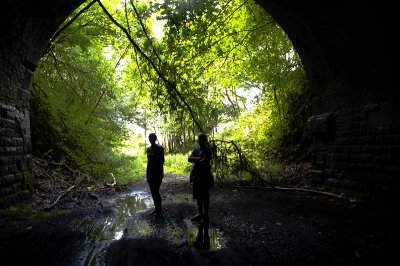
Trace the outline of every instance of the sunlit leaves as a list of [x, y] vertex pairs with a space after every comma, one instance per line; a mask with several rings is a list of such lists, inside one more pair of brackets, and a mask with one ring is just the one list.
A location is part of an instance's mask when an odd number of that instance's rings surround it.
[[[252, 0], [168, 0], [164, 1], [118, 0], [101, 1], [115, 20], [128, 32], [130, 37], [140, 48], [140, 53], [126, 37], [125, 33], [106, 16], [101, 8], [96, 4], [83, 14], [55, 40], [38, 69], [35, 79], [36, 88], [44, 91], [47, 96], [41, 95], [43, 101], [47, 103], [53, 116], [52, 126], [65, 138], [63, 144], [76, 162], [94, 161], [101, 162], [112, 157], [117, 146], [127, 142], [127, 123], [135, 123], [145, 129], [160, 132], [169, 151], [185, 150], [199, 131], [193, 120], [193, 115], [206, 133], [213, 135], [220, 133], [222, 137], [240, 142], [244, 151], [256, 161], [264, 159], [267, 153], [274, 154], [279, 148], [281, 138], [289, 128], [289, 121], [297, 111], [294, 99], [304, 91], [304, 71], [289, 39], [273, 18]], [[163, 35], [156, 33], [155, 25], [160, 22], [163, 27]], [[251, 95], [255, 102], [246, 99], [245, 94]], [[187, 104], [186, 106], [178, 96], [178, 91]], [[189, 105], [192, 109], [191, 115], [188, 110]]]

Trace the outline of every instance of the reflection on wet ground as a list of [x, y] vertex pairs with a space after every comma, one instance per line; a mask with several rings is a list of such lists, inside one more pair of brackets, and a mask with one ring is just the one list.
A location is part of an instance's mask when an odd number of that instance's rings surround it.
[[[180, 249], [189, 248], [195, 248], [203, 250], [217, 250], [224, 247], [224, 241], [220, 230], [211, 226], [201, 226], [194, 224], [188, 219], [177, 221], [168, 217], [159, 219], [148, 214], [150, 209], [154, 207], [152, 200], [151, 195], [145, 191], [135, 191], [107, 203], [112, 205], [113, 213], [103, 218], [97, 218], [87, 217], [74, 225], [75, 228], [86, 233], [87, 237], [83, 244], [82, 251], [76, 262], [77, 265], [101, 265], [105, 264], [104, 255], [108, 246], [112, 243], [123, 238], [140, 239], [148, 239], [152, 238], [165, 239], [174, 246]], [[193, 198], [189, 195], [175, 195], [170, 197], [167, 201], [177, 204], [184, 203], [194, 204]]]
[[187, 237], [189, 245], [193, 248], [197, 248], [203, 250], [210, 250], [214, 251], [220, 249], [221, 249], [225, 246], [225, 242], [219, 229], [209, 225], [210, 224], [204, 225], [193, 225], [189, 219], [185, 220], [187, 227]]

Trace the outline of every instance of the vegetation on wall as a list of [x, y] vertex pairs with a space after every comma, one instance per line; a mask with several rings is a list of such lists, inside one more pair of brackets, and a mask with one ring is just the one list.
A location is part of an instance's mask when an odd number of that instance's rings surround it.
[[[306, 161], [309, 142], [305, 121], [309, 113], [310, 94], [301, 62], [289, 39], [273, 18], [252, 0], [183, 0], [150, 1], [109, 0], [105, 1], [92, 1], [75, 11], [56, 34], [41, 61], [35, 75], [31, 99], [32, 113], [32, 137], [33, 149], [36, 154], [47, 159], [71, 163], [99, 177], [106, 176], [111, 172], [118, 176], [129, 176], [132, 180], [142, 175], [146, 137], [150, 131], [155, 132], [168, 153], [176, 155], [168, 159], [169, 171], [176, 169], [183, 173], [188, 171], [179, 154], [187, 154], [196, 144], [196, 135], [201, 132], [207, 133], [214, 144], [219, 163], [226, 164], [231, 161], [245, 160], [251, 169], [261, 169], [268, 162], [289, 161]], [[223, 175], [231, 175], [235, 168], [227, 167]]]

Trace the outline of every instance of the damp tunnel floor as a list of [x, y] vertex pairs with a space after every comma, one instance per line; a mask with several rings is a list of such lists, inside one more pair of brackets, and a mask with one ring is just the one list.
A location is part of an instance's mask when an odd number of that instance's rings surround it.
[[[197, 206], [191, 195], [192, 188], [187, 177], [167, 174], [161, 187], [163, 217], [157, 217], [150, 214], [154, 207], [147, 183], [143, 180], [136, 183], [126, 191], [93, 199], [91, 203], [78, 210], [59, 210], [30, 225], [31, 217], [14, 217], [5, 211], [1, 211], [0, 228], [0, 252], [2, 265], [28, 264], [33, 265], [349, 265], [369, 265], [384, 264], [395, 256], [398, 243], [398, 220], [392, 212], [381, 207], [324, 196], [298, 192], [282, 192], [264, 188], [234, 186], [217, 184], [211, 191], [210, 222], [205, 226], [189, 220], [197, 211]], [[23, 226], [15, 226], [22, 222]]]

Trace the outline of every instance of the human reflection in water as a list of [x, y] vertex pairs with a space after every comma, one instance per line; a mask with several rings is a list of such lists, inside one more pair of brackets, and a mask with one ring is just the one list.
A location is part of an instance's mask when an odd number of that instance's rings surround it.
[[198, 249], [205, 250], [210, 250], [210, 243], [209, 228], [208, 223], [203, 223], [198, 226], [198, 233], [196, 239], [196, 240], [193, 245]]

